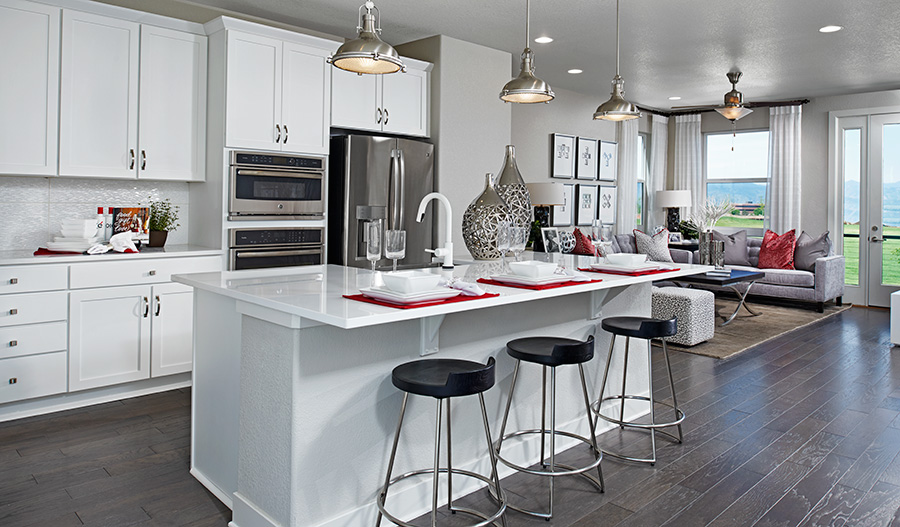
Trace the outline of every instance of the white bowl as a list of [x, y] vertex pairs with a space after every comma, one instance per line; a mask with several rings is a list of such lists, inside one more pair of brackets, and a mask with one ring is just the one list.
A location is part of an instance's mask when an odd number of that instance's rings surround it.
[[558, 266], [558, 265], [554, 263], [535, 261], [523, 261], [519, 262], [509, 262], [510, 269], [514, 275], [536, 278], [544, 277], [552, 275]]
[[418, 271], [399, 271], [395, 272], [384, 273], [383, 277], [385, 285], [390, 290], [406, 294], [416, 293], [436, 289], [441, 278], [441, 275]]
[[606, 255], [607, 262], [612, 265], [623, 266], [636, 266], [646, 262], [647, 260], [647, 255], [643, 254], [625, 253], [613, 253]]

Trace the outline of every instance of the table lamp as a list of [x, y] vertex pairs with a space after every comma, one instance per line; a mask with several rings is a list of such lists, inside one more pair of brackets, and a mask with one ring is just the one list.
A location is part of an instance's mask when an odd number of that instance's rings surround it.
[[[563, 185], [550, 182], [543, 183], [528, 183], [526, 184], [534, 209], [534, 219], [538, 221], [540, 227], [549, 227], [550, 206], [565, 205], [565, 194]], [[534, 236], [533, 250], [537, 251], [544, 251], [543, 241], [539, 231]]]
[[692, 207], [691, 191], [687, 190], [663, 190], [656, 192], [656, 205], [661, 208], [667, 209], [667, 229], [671, 232], [679, 232], [680, 215], [679, 210], [682, 207]]

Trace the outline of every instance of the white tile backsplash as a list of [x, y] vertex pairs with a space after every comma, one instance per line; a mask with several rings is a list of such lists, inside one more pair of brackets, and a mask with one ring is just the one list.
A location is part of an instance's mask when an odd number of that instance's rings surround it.
[[35, 250], [59, 234], [60, 220], [67, 218], [94, 218], [98, 207], [136, 206], [147, 203], [150, 196], [156, 199], [168, 198], [179, 207], [179, 219], [180, 227], [169, 235], [167, 244], [188, 244], [189, 184], [185, 182], [171, 182], [74, 178], [21, 177], [0, 176], [0, 250]]

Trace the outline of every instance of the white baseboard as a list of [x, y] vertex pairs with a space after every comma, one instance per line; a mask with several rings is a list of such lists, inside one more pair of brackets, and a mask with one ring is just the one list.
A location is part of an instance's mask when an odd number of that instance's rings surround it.
[[231, 494], [223, 490], [216, 485], [200, 471], [193, 466], [190, 470], [190, 474], [196, 479], [219, 500], [229, 508], [233, 510], [233, 500]]

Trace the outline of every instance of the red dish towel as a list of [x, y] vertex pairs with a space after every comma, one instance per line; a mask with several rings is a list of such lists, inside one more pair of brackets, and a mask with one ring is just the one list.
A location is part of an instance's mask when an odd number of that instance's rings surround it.
[[514, 284], [483, 278], [479, 278], [477, 282], [492, 285], [496, 285], [500, 286], [533, 290], [542, 290], [577, 285], [601, 282], [603, 280], [599, 279], [584, 282], [586, 281], [571, 281], [559, 283], [540, 285], [534, 285]]
[[680, 270], [680, 268], [651, 270], [639, 272], [627, 272], [608, 270], [600, 270], [589, 268], [579, 268], [579, 271], [583, 271], [596, 273], [621, 275], [628, 276], [640, 276], [663, 273]]
[[84, 254], [83, 252], [71, 251], [51, 251], [46, 248], [40, 247], [32, 254], [35, 256], [45, 256], [68, 255], [79, 255]]
[[478, 296], [468, 296], [460, 295], [445, 299], [424, 302], [412, 304], [400, 304], [373, 299], [360, 294], [350, 295], [341, 295], [345, 298], [372, 304], [401, 309], [407, 309], [432, 306], [436, 305], [488, 298], [499, 296], [499, 293], [485, 293], [484, 295]]

